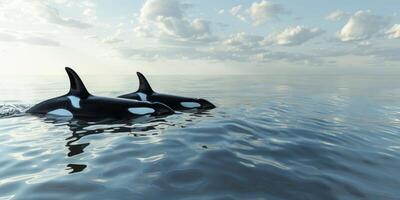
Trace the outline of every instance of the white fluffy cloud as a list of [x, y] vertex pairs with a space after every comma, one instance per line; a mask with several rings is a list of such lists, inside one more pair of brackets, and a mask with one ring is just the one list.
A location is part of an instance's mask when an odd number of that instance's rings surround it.
[[382, 30], [387, 24], [387, 20], [383, 17], [375, 15], [370, 11], [368, 10], [366, 11], [357, 11], [348, 21], [341, 30], [339, 34], [339, 38], [343, 41], [347, 42], [348, 41], [359, 41], [369, 39], [375, 35], [382, 31]]
[[150, 36], [156, 35], [155, 32], [159, 32], [159, 36], [169, 36], [179, 40], [198, 39], [203, 39], [211, 34], [210, 25], [208, 21], [200, 19], [190, 19], [185, 16], [185, 11], [190, 5], [184, 4], [177, 0], [147, 0], [143, 6], [140, 11], [140, 25], [134, 30], [141, 35]]
[[287, 13], [287, 12], [281, 5], [273, 3], [267, 0], [262, 0], [259, 2], [253, 2], [250, 7], [244, 10], [242, 10], [242, 5], [239, 5], [232, 7], [230, 11], [231, 15], [236, 17], [241, 20], [246, 22], [250, 22], [254, 25], [260, 25], [270, 20], [278, 18], [281, 15]]
[[236, 17], [242, 21], [247, 22], [247, 20], [245, 16], [240, 12], [242, 8], [242, 5], [238, 5], [233, 7], [232, 7], [230, 11], [230, 13], [231, 15]]
[[183, 17], [183, 12], [184, 7], [179, 0], [147, 0], [142, 7], [140, 11], [140, 20], [143, 21], [155, 21], [159, 19], [160, 18], [164, 18], [168, 17], [177, 18], [179, 19]]
[[248, 10], [250, 17], [252, 20], [254, 25], [259, 25], [265, 23], [265, 22], [278, 17], [280, 15], [286, 12], [283, 8], [282, 6], [278, 5], [266, 0], [262, 0], [261, 2], [254, 2], [250, 7]]
[[400, 38], [400, 24], [397, 24], [393, 25], [387, 32], [386, 30], [386, 34], [387, 34], [389, 39], [393, 39]]
[[325, 19], [331, 21], [338, 21], [348, 16], [349, 15], [345, 12], [341, 10], [337, 10], [333, 12], [326, 16]]
[[291, 46], [303, 44], [303, 43], [324, 33], [324, 31], [318, 28], [308, 28], [300, 26], [295, 26], [297, 27], [291, 27], [286, 29], [282, 32], [276, 36], [276, 43], [280, 45], [286, 45]]
[[174, 36], [184, 38], [200, 38], [209, 34], [210, 32], [209, 22], [201, 19], [195, 19], [191, 21], [188, 20], [169, 17], [165, 18], [160, 18], [158, 22], [160, 22], [161, 28], [164, 32], [171, 36]]

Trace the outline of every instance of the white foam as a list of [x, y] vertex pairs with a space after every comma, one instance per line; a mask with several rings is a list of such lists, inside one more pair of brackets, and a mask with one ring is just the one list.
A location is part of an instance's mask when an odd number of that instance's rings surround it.
[[55, 110], [54, 110], [50, 112], [46, 113], [49, 115], [57, 116], [68, 117], [73, 117], [73, 114], [69, 111], [65, 109], [57, 109]]
[[142, 107], [137, 107], [133, 108], [129, 108], [128, 111], [134, 114], [140, 115], [144, 115], [153, 113], [156, 111], [152, 108]]
[[183, 102], [179, 103], [184, 107], [189, 108], [197, 108], [201, 107], [201, 104], [200, 104], [196, 102]]
[[71, 102], [72, 106], [75, 108], [80, 108], [80, 98], [75, 96], [67, 96], [67, 97]]
[[139, 95], [141, 101], [147, 101], [147, 94], [140, 92], [136, 93]]

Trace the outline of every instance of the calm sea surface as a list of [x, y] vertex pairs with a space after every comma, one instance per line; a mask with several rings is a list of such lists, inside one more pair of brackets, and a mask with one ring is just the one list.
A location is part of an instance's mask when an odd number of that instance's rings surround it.
[[[114, 121], [88, 122], [76, 120], [64, 121], [24, 115], [24, 111], [35, 103], [53, 97], [65, 94], [69, 90], [67, 75], [50, 77], [6, 77], [0, 80], [0, 200], [11, 199], [178, 199], [310, 199], [326, 200], [333, 199], [400, 199], [400, 79], [395, 76], [246, 76], [148, 76], [154, 90], [193, 97], [204, 97], [217, 105], [216, 109], [205, 112], [186, 112], [159, 119], [144, 118], [127, 121]], [[97, 95], [114, 96], [135, 91], [138, 84], [136, 75], [126, 76], [81, 76], [90, 92]]]

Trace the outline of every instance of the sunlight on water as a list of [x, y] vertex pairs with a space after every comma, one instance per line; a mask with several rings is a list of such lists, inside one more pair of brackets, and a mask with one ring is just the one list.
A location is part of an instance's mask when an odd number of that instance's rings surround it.
[[[0, 147], [2, 154], [0, 158], [0, 199], [161, 199], [264, 199], [398, 199], [400, 180], [400, 81], [395, 77], [329, 77], [255, 76], [195, 77], [155, 76], [150, 78], [153, 89], [161, 92], [206, 98], [217, 105], [217, 109], [201, 112], [191, 111], [162, 118], [141, 118], [134, 120], [106, 120], [98, 122], [90, 122], [73, 119], [60, 119], [42, 118], [23, 114], [31, 105], [45, 99], [65, 94], [69, 88], [66, 77], [26, 77], [19, 79], [0, 80]], [[113, 78], [89, 77], [85, 81], [90, 92], [98, 95], [115, 96], [135, 91], [137, 86], [136, 77], [122, 76]]]

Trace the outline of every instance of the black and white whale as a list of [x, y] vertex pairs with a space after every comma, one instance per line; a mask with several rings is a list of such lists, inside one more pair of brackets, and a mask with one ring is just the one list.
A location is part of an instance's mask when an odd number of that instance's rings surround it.
[[174, 112], [171, 108], [161, 103], [155, 103], [139, 101], [117, 98], [113, 98], [94, 96], [90, 94], [77, 74], [71, 68], [65, 67], [70, 81], [70, 91], [65, 95], [47, 100], [38, 104], [27, 110], [27, 113], [78, 118], [114, 118], [118, 119], [133, 118], [145, 115], [155, 116], [159, 116], [173, 114]]
[[212, 109], [216, 106], [204, 99], [200, 99], [184, 97], [172, 95], [158, 93], [153, 91], [150, 85], [144, 76], [144, 75], [137, 71], [137, 75], [139, 79], [139, 88], [136, 92], [119, 96], [119, 98], [133, 99], [136, 100], [154, 102], [159, 102], [164, 104], [175, 110], [201, 109]]

